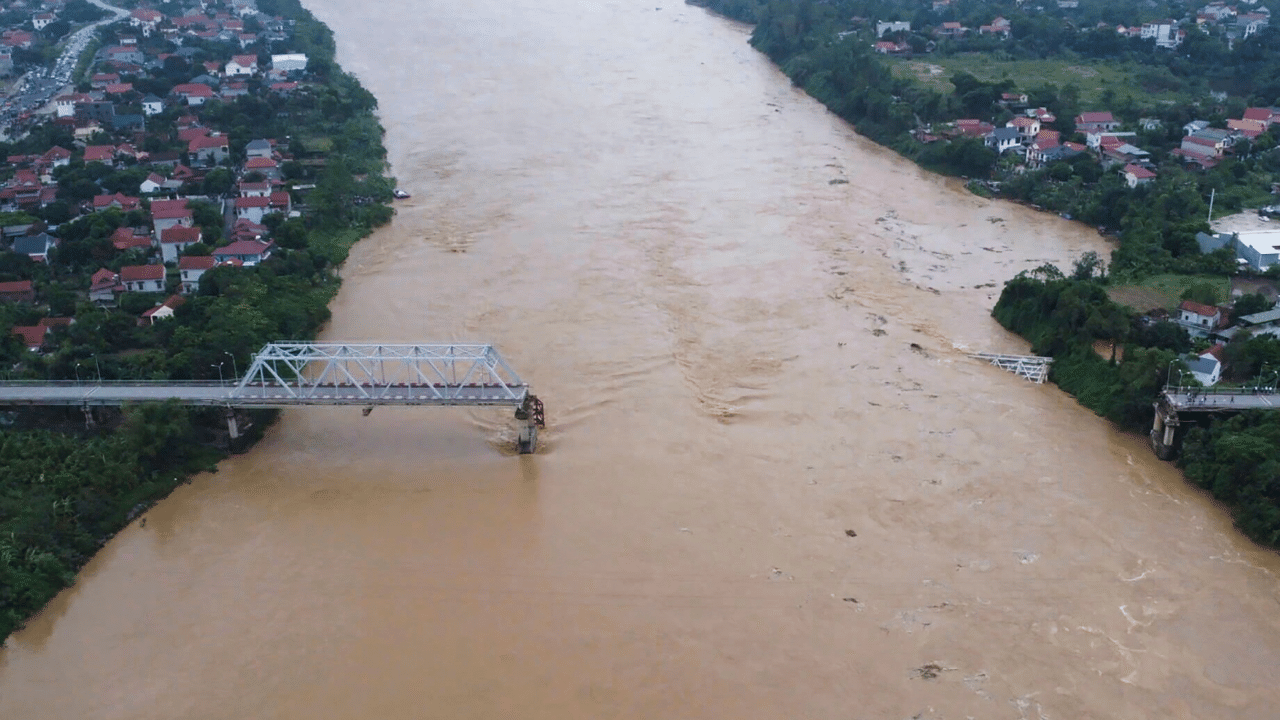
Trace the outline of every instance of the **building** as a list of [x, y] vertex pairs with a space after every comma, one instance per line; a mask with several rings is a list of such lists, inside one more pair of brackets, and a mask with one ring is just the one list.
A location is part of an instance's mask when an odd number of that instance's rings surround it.
[[143, 312], [138, 321], [139, 326], [154, 325], [157, 321], [173, 317], [175, 310], [187, 301], [180, 295], [172, 295], [162, 303]]
[[17, 302], [34, 302], [35, 296], [33, 281], [29, 280], [0, 282], [0, 301]]
[[1208, 351], [1198, 356], [1185, 358], [1183, 362], [1190, 371], [1192, 376], [1205, 387], [1210, 387], [1219, 382], [1222, 365], [1220, 360]]
[[16, 239], [13, 246], [13, 252], [27, 255], [33, 261], [44, 264], [48, 263], [49, 255], [58, 245], [58, 239], [44, 232], [34, 235], [29, 235]]
[[119, 275], [106, 268], [102, 268], [91, 277], [91, 283], [89, 291], [89, 298], [91, 302], [100, 305], [111, 305], [115, 303], [116, 294], [124, 289], [121, 283]]
[[1109, 132], [1117, 129], [1121, 125], [1109, 111], [1099, 111], [1097, 112], [1085, 112], [1075, 118], [1076, 131], [1083, 133]]
[[286, 73], [297, 71], [303, 71], [306, 69], [308, 60], [307, 55], [300, 53], [293, 53], [291, 54], [272, 54], [271, 66], [273, 71]]
[[153, 227], [153, 235], [158, 242], [161, 237], [162, 231], [177, 226], [193, 227], [194, 223], [192, 211], [188, 208], [186, 199], [178, 199], [176, 200], [153, 200], [151, 206], [151, 212]]
[[1199, 303], [1185, 299], [1179, 306], [1178, 323], [1189, 329], [1204, 334], [1217, 328], [1222, 320], [1222, 312], [1220, 308]]
[[246, 265], [256, 265], [269, 258], [274, 247], [274, 243], [270, 241], [250, 240], [240, 240], [215, 250], [212, 255], [219, 264], [227, 262], [237, 261]]
[[234, 55], [230, 61], [225, 65], [225, 76], [230, 77], [251, 76], [255, 74], [257, 70], [257, 56], [247, 54], [245, 55]]
[[215, 267], [217, 263], [214, 257], [210, 256], [183, 256], [178, 261], [178, 266], [180, 277], [180, 293], [187, 294], [198, 292], [200, 279], [205, 272]]
[[1148, 183], [1156, 177], [1156, 173], [1144, 167], [1136, 165], [1130, 164], [1123, 167], [1122, 173], [1128, 186], [1132, 189], [1140, 185]]
[[997, 153], [1001, 153], [1021, 147], [1021, 137], [1019, 129], [1015, 127], [1004, 127], [993, 129], [984, 139], [985, 146], [995, 149]]
[[883, 37], [886, 33], [903, 32], [911, 32], [911, 23], [907, 21], [881, 21], [876, 23], [876, 38]]
[[125, 290], [131, 292], [163, 292], [165, 288], [165, 281], [166, 271], [164, 265], [139, 265], [137, 266], [125, 266], [121, 268], [119, 276]]
[[1234, 238], [1238, 257], [1247, 262], [1250, 266], [1259, 271], [1263, 271], [1280, 262], [1280, 230], [1266, 230], [1264, 231], [1248, 231], [1236, 233]]
[[202, 241], [202, 233], [200, 227], [187, 227], [179, 225], [165, 229], [161, 234], [160, 243], [162, 254], [162, 261], [167, 264], [177, 262], [181, 254], [189, 247]]

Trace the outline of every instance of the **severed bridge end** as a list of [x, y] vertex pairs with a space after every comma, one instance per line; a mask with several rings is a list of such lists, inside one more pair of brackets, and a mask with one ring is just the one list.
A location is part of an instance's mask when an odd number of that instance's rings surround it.
[[544, 405], [536, 395], [526, 394], [523, 404], [515, 412], [515, 418], [522, 423], [519, 431], [518, 442], [519, 454], [532, 454], [536, 452], [537, 436], [538, 429], [545, 427]]

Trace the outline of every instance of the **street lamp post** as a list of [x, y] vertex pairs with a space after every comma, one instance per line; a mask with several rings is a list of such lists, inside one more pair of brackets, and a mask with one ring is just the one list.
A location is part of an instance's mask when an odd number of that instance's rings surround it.
[[100, 385], [102, 381], [100, 367], [97, 356], [95, 353], [94, 359], [96, 372], [99, 385]]
[[81, 380], [79, 374], [80, 362], [75, 362], [75, 370], [77, 385], [81, 384]]
[[233, 377], [238, 380], [239, 377], [238, 370], [235, 358], [233, 354], [228, 351], [224, 351], [224, 354], [231, 358], [233, 366]]
[[211, 363], [210, 367], [215, 367], [218, 369], [220, 384], [224, 383], [222, 372], [223, 361], [215, 365]]

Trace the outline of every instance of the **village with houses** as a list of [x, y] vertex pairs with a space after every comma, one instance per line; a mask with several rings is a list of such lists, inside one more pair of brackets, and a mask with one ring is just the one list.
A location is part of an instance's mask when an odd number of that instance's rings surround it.
[[[309, 67], [309, 58], [293, 41], [293, 20], [260, 12], [254, 0], [224, 0], [133, 7], [123, 19], [98, 29], [98, 42], [83, 53], [80, 76], [54, 93], [35, 112], [5, 115], [3, 133], [8, 151], [0, 170], [0, 309], [8, 305], [8, 336], [36, 355], [53, 351], [62, 332], [86, 312], [127, 314], [135, 325], [148, 328], [171, 318], [200, 290], [207, 272], [258, 267], [280, 252], [275, 234], [283, 225], [297, 237], [308, 220], [305, 200], [325, 162], [320, 152], [299, 156], [300, 138], [257, 134], [262, 127], [237, 109], [265, 114], [276, 128], [291, 123], [290, 108], [313, 108], [325, 88]], [[3, 31], [4, 56], [0, 68], [13, 75], [12, 57], [65, 7], [59, 0], [19, 0], [11, 5], [26, 8], [27, 23]], [[366, 197], [344, 202], [373, 203]], [[11, 95], [21, 86], [11, 79]]]
[[[1280, 96], [1250, 92], [1250, 87], [1270, 87], [1266, 80], [1223, 84], [1244, 98], [1200, 84], [1205, 96], [1180, 102], [1155, 92], [1119, 99], [1122, 88], [1104, 86], [1101, 93], [1060, 103], [1063, 88], [1019, 76], [1017, 68], [1033, 67], [1036, 58], [1065, 57], [1059, 62], [1082, 76], [1094, 72], [1081, 55], [1158, 75], [1169, 65], [1190, 77], [1197, 71], [1195, 63], [1173, 58], [1194, 45], [1190, 58], [1232, 58], [1231, 52], [1274, 40], [1270, 10], [1256, 1], [1182, 6], [1181, 17], [1127, 22], [1083, 22], [1072, 13], [1081, 5], [1075, 0], [1052, 3], [1016, 2], [1017, 21], [955, 0], [933, 0], [930, 8], [875, 21], [855, 16], [853, 26], [875, 29], [869, 49], [897, 68], [917, 57], [911, 76], [923, 67], [936, 77], [950, 58], [959, 60], [950, 67], [986, 69], [987, 82], [956, 69], [940, 91], [952, 90], [949, 108], [984, 112], [951, 120], [917, 90], [892, 99], [932, 110], [932, 119], [917, 110], [906, 145], [889, 136], [881, 140], [928, 165], [932, 146], [981, 145], [992, 159], [963, 166], [939, 164], [944, 171], [970, 175], [970, 188], [1097, 225], [1100, 232], [1120, 239], [1122, 251], [1112, 260], [1132, 287], [1108, 287], [1112, 299], [1130, 307], [1145, 327], [1166, 323], [1185, 333], [1192, 351], [1184, 357], [1185, 379], [1209, 388], [1224, 380], [1256, 384], [1262, 376], [1274, 387], [1278, 367], [1259, 361], [1259, 342], [1280, 340], [1280, 231], [1271, 221], [1280, 218], [1280, 175], [1275, 159], [1280, 131]], [[1173, 272], [1172, 285], [1206, 284], [1217, 289], [1194, 298], [1141, 291], [1147, 276]], [[1032, 45], [1009, 51], [1018, 34], [1048, 30], [1073, 46], [1067, 50]], [[1168, 210], [1141, 210], [1162, 192], [1169, 196], [1192, 189], [1177, 213], [1198, 212], [1198, 217], [1176, 217]], [[1154, 213], [1147, 225], [1169, 230], [1145, 234], [1142, 250], [1126, 227], [1142, 227], [1126, 216]], [[1136, 8], [1159, 8], [1152, 3], [1091, 12], [1119, 16]], [[974, 61], [974, 57], [1003, 57], [1008, 64], [1000, 81], [999, 60]], [[1093, 208], [1091, 218], [1072, 217], [1080, 207]], [[1223, 203], [1223, 191], [1232, 195], [1230, 208]], [[1022, 65], [1010, 62], [1019, 57], [1034, 58]], [[1240, 341], [1257, 339], [1247, 352]], [[1064, 105], [1075, 110], [1063, 118]]]

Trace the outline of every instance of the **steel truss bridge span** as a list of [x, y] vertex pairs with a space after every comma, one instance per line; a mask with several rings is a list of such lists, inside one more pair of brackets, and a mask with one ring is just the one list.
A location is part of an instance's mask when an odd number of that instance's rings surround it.
[[520, 452], [534, 452], [537, 429], [544, 425], [542, 405], [491, 344], [380, 344], [284, 342], [268, 344], [256, 354], [244, 375], [227, 382], [188, 381], [148, 382], [0, 382], [0, 405], [68, 405], [86, 408], [172, 400], [188, 405], [227, 407], [231, 437], [237, 436], [232, 409], [281, 408], [311, 405], [362, 406], [366, 415], [376, 406], [505, 406], [514, 408], [517, 419], [521, 421]]

